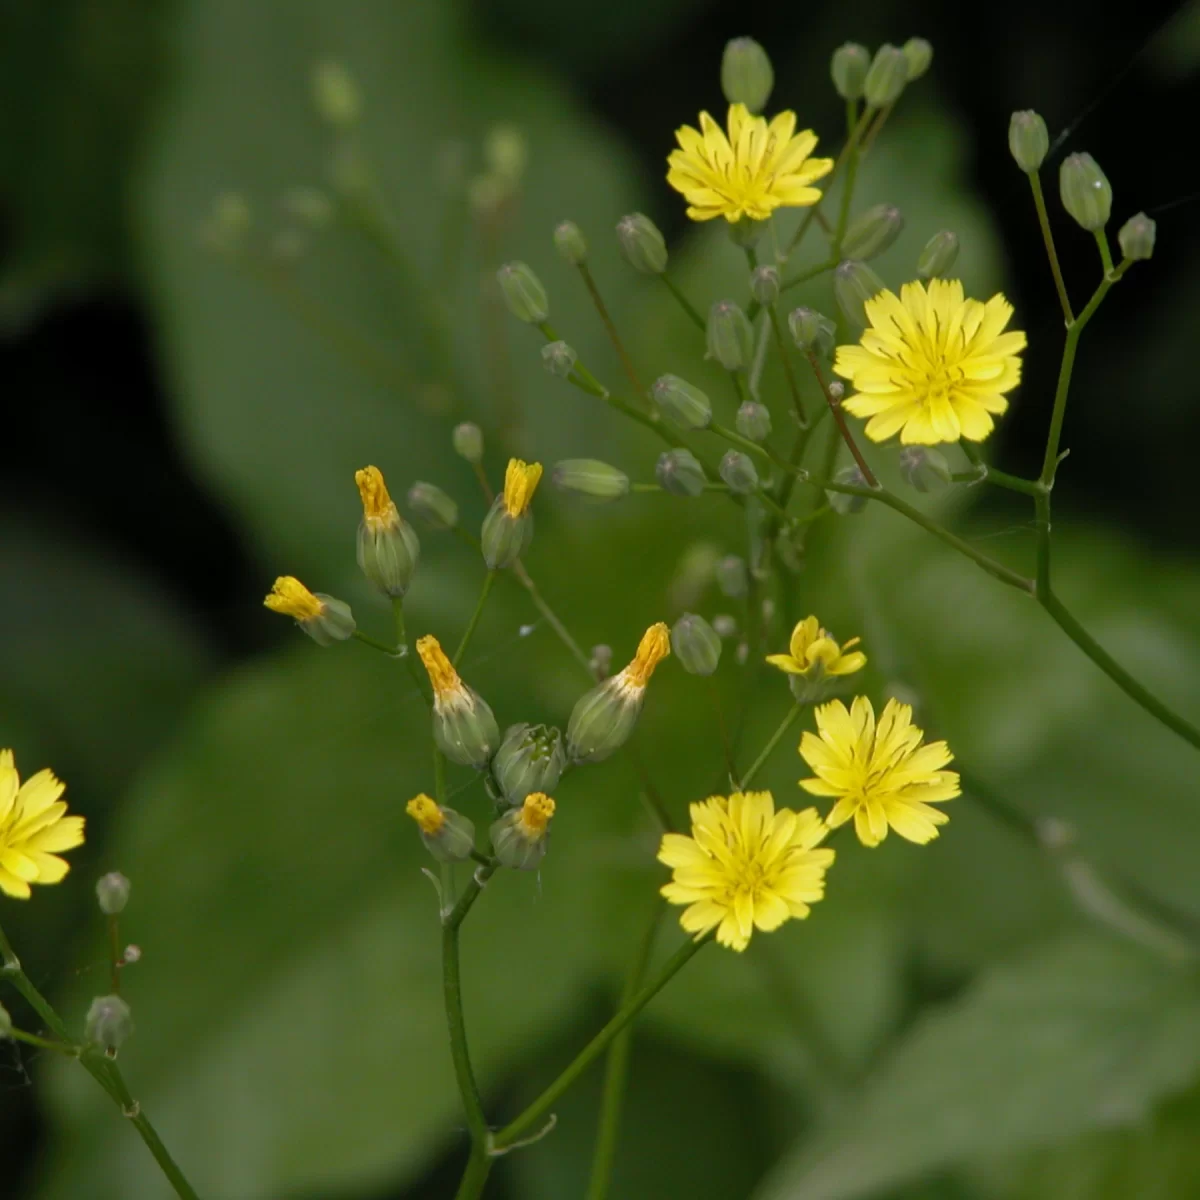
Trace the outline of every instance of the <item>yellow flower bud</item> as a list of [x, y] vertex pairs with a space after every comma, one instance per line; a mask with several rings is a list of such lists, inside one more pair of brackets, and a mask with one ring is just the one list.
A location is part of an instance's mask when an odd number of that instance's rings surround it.
[[514, 869], [527, 870], [535, 868], [545, 856], [549, 826], [556, 808], [554, 800], [544, 793], [535, 792], [528, 795], [520, 807], [511, 809], [492, 825], [490, 832], [496, 858], [505, 866]]
[[528, 511], [543, 471], [540, 463], [528, 464], [518, 459], [511, 459], [507, 467], [503, 492], [496, 500], [484, 521], [481, 533], [481, 542], [484, 559], [491, 570], [507, 568], [523, 553], [532, 537], [533, 525], [532, 514]]
[[355, 481], [359, 490], [363, 508], [363, 517], [358, 530], [357, 561], [366, 578], [387, 595], [401, 598], [407, 590], [416, 568], [420, 549], [419, 540], [413, 528], [402, 519], [388, 492], [382, 473], [375, 466], [368, 466], [355, 473]]
[[264, 600], [264, 605], [272, 611], [292, 617], [303, 631], [322, 647], [352, 637], [356, 627], [351, 610], [343, 601], [321, 593], [311, 593], [296, 577], [284, 576], [276, 579], [271, 592]]
[[423, 793], [408, 801], [406, 812], [417, 823], [422, 841], [433, 857], [444, 862], [462, 861], [470, 857], [474, 847], [474, 825], [467, 817], [451, 809], [440, 806], [431, 798]]
[[432, 729], [436, 744], [450, 761], [480, 769], [487, 765], [500, 740], [498, 725], [490, 707], [475, 691], [464, 684], [435, 637], [427, 635], [416, 640], [416, 649], [427, 671], [433, 691]]

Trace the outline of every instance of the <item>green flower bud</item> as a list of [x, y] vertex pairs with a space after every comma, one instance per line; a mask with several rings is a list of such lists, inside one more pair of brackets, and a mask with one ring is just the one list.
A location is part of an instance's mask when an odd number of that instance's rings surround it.
[[702, 492], [707, 482], [706, 476], [700, 463], [690, 451], [682, 448], [677, 448], [664, 452], [656, 462], [656, 480], [664, 490], [674, 495], [694, 497]]
[[866, 264], [852, 259], [839, 264], [834, 273], [833, 288], [836, 302], [847, 320], [859, 329], [865, 328], [869, 322], [865, 312], [865, 302], [884, 290], [886, 285]]
[[355, 478], [363, 505], [363, 517], [358, 528], [357, 561], [366, 578], [390, 597], [402, 597], [406, 592], [417, 565], [420, 546], [416, 532], [401, 517], [389, 494], [382, 473], [375, 467], [369, 466], [356, 472]]
[[867, 105], [872, 108], [879, 109], [894, 104], [901, 94], [908, 80], [908, 60], [903, 51], [891, 44], [884, 44], [877, 51], [868, 70], [863, 89]]
[[477, 464], [481, 461], [483, 453], [483, 435], [479, 426], [471, 422], [463, 422], [456, 426], [452, 435], [453, 446], [456, 453], [470, 463]]
[[[864, 510], [868, 497], [827, 490], [826, 494], [829, 504], [833, 511], [841, 515], [855, 515]], [[841, 469], [833, 476], [836, 482], [863, 488], [867, 487], [867, 482], [861, 471], [855, 464]]]
[[85, 1039], [88, 1044], [101, 1048], [111, 1053], [117, 1050], [134, 1031], [130, 1007], [120, 996], [108, 995], [94, 998], [85, 1019]]
[[312, 187], [296, 187], [288, 190], [283, 199], [283, 206], [289, 215], [313, 229], [325, 228], [333, 217], [333, 202], [324, 192]]
[[339, 62], [324, 62], [314, 69], [312, 80], [313, 103], [320, 117], [332, 126], [343, 130], [351, 128], [358, 122], [361, 112], [361, 98], [356, 82], [347, 68]]
[[424, 793], [407, 802], [406, 811], [418, 825], [422, 842], [431, 855], [440, 862], [458, 862], [470, 858], [475, 846], [475, 827], [470, 819], [454, 810], [439, 805]]
[[763, 442], [770, 435], [772, 427], [771, 417], [768, 409], [760, 403], [753, 401], [747, 401], [740, 406], [736, 414], [735, 423], [738, 432], [744, 437], [755, 442]]
[[495, 855], [501, 864], [511, 869], [526, 870], [535, 869], [546, 854], [549, 825], [555, 810], [555, 802], [542, 792], [535, 792], [527, 796], [522, 805], [505, 813], [491, 826], [490, 835]]
[[562, 733], [557, 728], [540, 725], [519, 724], [508, 728], [492, 762], [492, 776], [508, 806], [520, 806], [529, 794], [537, 792], [547, 793], [554, 790], [566, 766], [566, 751]]
[[660, 411], [664, 416], [682, 429], [698, 429], [707, 428], [711, 422], [712, 414], [711, 402], [705, 393], [677, 376], [668, 374], [657, 378], [651, 389], [652, 398]]
[[907, 66], [907, 81], [911, 82], [916, 80], [926, 73], [931, 63], [933, 55], [933, 49], [931, 45], [926, 39], [918, 37], [912, 37], [902, 46], [902, 51], [905, 57]]
[[951, 482], [951, 469], [944, 455], [932, 447], [914, 446], [906, 446], [901, 449], [899, 456], [899, 468], [902, 476], [908, 484], [921, 493], [925, 493], [938, 490]]
[[410, 488], [407, 494], [407, 501], [411, 510], [435, 529], [448, 530], [455, 528], [458, 522], [458, 507], [455, 501], [442, 489], [434, 484], [418, 480]]
[[561, 257], [570, 265], [578, 265], [586, 261], [588, 250], [587, 242], [578, 225], [572, 221], [564, 220], [555, 227], [553, 235], [554, 244]]
[[743, 310], [732, 301], [722, 300], [711, 305], [706, 328], [707, 356], [715, 360], [727, 370], [742, 370], [752, 361], [754, 349], [754, 338], [752, 326]]
[[831, 76], [835, 87], [840, 97], [846, 100], [856, 100], [862, 97], [867, 76], [871, 63], [871, 57], [867, 48], [857, 43], [847, 42], [834, 52], [831, 61]]
[[722, 593], [728, 597], [733, 598], [744, 596], [748, 588], [748, 572], [745, 560], [735, 555], [727, 555], [717, 563], [714, 572], [717, 584]]
[[493, 570], [507, 568], [526, 551], [533, 537], [533, 515], [528, 511], [519, 515], [509, 514], [502, 496], [497, 496], [484, 520], [481, 531], [481, 544], [484, 560], [488, 567]]
[[1100, 167], [1088, 153], [1069, 155], [1060, 166], [1060, 195], [1064, 208], [1081, 227], [1089, 231], [1100, 231], [1107, 223], [1111, 214], [1112, 192], [1110, 184]]
[[597, 678], [605, 678], [610, 674], [613, 652], [611, 646], [602, 643], [592, 646], [589, 658], [589, 668]]
[[788, 321], [789, 327], [797, 347], [804, 352], [812, 352], [822, 357], [827, 357], [832, 353], [836, 339], [836, 327], [835, 322], [809, 307], [798, 307], [789, 314]]
[[749, 494], [755, 492], [759, 485], [759, 478], [753, 462], [746, 454], [736, 450], [730, 450], [722, 458], [718, 468], [720, 476], [732, 492], [740, 494]]
[[300, 626], [318, 645], [327, 646], [339, 641], [346, 640], [354, 634], [356, 623], [349, 605], [342, 601], [326, 594], [316, 593], [315, 597], [323, 606], [323, 611], [320, 617], [311, 623], [301, 621]]
[[617, 468], [602, 461], [591, 459], [572, 459], [559, 461], [552, 470], [552, 480], [560, 490], [574, 492], [597, 500], [608, 501], [620, 498], [628, 494], [630, 487], [628, 476]]
[[1012, 113], [1008, 136], [1010, 152], [1020, 169], [1028, 174], [1035, 172], [1040, 168], [1049, 150], [1049, 137], [1045, 120], [1034, 110], [1023, 110]]
[[721, 86], [725, 97], [730, 104], [741, 103], [752, 113], [760, 113], [765, 106], [773, 88], [774, 78], [772, 64], [764, 48], [751, 37], [738, 37], [726, 43], [721, 65]]
[[435, 742], [449, 760], [481, 770], [488, 764], [500, 741], [499, 729], [492, 710], [478, 693], [464, 683], [442, 649], [435, 636], [427, 635], [417, 639], [416, 648], [429, 677], [433, 692], [432, 730]]
[[541, 283], [528, 265], [518, 260], [502, 266], [496, 274], [505, 301], [511, 313], [521, 321], [536, 325], [545, 322], [549, 315], [547, 295]]
[[950, 231], [940, 231], [927, 242], [920, 255], [917, 264], [917, 275], [924, 280], [945, 276], [956, 261], [959, 249], [959, 241], [957, 235]]
[[571, 346], [563, 340], [548, 343], [542, 347], [541, 354], [544, 367], [550, 374], [562, 378], [568, 378], [573, 370], [577, 361], [577, 354]]
[[719, 614], [714, 617], [712, 624], [714, 631], [724, 640], [735, 636], [738, 628], [736, 618], [729, 614]]
[[666, 269], [668, 257], [664, 239], [657, 227], [648, 217], [640, 213], [633, 213], [622, 218], [616, 228], [619, 247], [626, 260], [638, 271], [648, 274], [662, 274]]
[[130, 880], [118, 872], [111, 872], [99, 878], [95, 887], [100, 910], [107, 915], [115, 915], [120, 913], [126, 908], [131, 888]]
[[892, 205], [880, 204], [867, 209], [852, 222], [847, 230], [843, 243], [843, 251], [847, 259], [867, 261], [884, 252], [896, 241], [904, 227], [904, 220], [899, 209]]
[[722, 649], [721, 638], [710, 624], [700, 615], [685, 612], [674, 625], [671, 636], [672, 648], [684, 669], [690, 674], [708, 676], [713, 674], [719, 664]]
[[750, 283], [750, 290], [755, 300], [764, 307], [774, 304], [780, 294], [780, 278], [778, 269], [773, 266], [758, 266], [752, 273]]
[[1118, 234], [1118, 242], [1125, 258], [1131, 260], [1145, 260], [1151, 258], [1154, 250], [1156, 234], [1156, 223], [1144, 213], [1138, 213], [1127, 221], [1121, 228]]
[[483, 147], [484, 161], [491, 172], [505, 182], [511, 190], [516, 188], [522, 178], [528, 159], [528, 142], [521, 130], [513, 125], [501, 124], [492, 127], [486, 134]]
[[0, 1040], [4, 1040], [10, 1038], [13, 1030], [13, 1024], [10, 1013], [1, 1003], [0, 1005]]

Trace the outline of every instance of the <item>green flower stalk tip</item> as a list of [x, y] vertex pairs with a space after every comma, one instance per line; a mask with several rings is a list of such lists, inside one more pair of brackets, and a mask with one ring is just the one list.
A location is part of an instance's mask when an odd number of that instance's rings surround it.
[[744, 311], [731, 300], [719, 300], [711, 306], [706, 327], [707, 355], [727, 370], [741, 370], [748, 366], [753, 357], [754, 347], [753, 329]]
[[693, 497], [699, 495], [704, 489], [707, 480], [702, 466], [692, 453], [686, 449], [678, 448], [662, 453], [656, 463], [656, 479], [662, 488], [673, 495]]
[[836, 326], [834, 321], [813, 309], [806, 307], [797, 307], [788, 316], [789, 327], [796, 345], [803, 352], [811, 352], [822, 357], [828, 357], [833, 351], [836, 338]]
[[663, 416], [682, 429], [688, 430], [708, 428], [712, 418], [711, 402], [704, 392], [677, 376], [668, 374], [657, 378], [651, 389], [651, 397]]
[[729, 104], [741, 103], [752, 113], [759, 113], [765, 107], [774, 85], [773, 67], [765, 50], [754, 38], [740, 37], [727, 42], [723, 55], [720, 72], [722, 91]]
[[662, 274], [667, 269], [668, 255], [663, 236], [655, 224], [645, 214], [633, 213], [622, 218], [616, 228], [619, 248], [627, 261], [637, 270], [646, 274]]
[[119, 872], [110, 872], [101, 877], [97, 882], [96, 887], [97, 900], [102, 913], [109, 915], [117, 915], [124, 911], [129, 899], [131, 888], [130, 880]]
[[855, 101], [863, 96], [865, 83], [871, 64], [871, 57], [867, 48], [857, 43], [847, 42], [833, 53], [831, 61], [831, 77], [839, 96], [848, 101]]
[[1020, 110], [1011, 115], [1008, 138], [1010, 153], [1020, 169], [1030, 175], [1039, 170], [1049, 150], [1049, 137], [1045, 120], [1034, 110]]
[[736, 414], [735, 423], [738, 433], [749, 440], [758, 443], [764, 442], [769, 436], [772, 430], [772, 423], [769, 410], [761, 403], [754, 401], [747, 401], [740, 406]]
[[1112, 202], [1112, 187], [1100, 167], [1088, 153], [1068, 155], [1060, 167], [1060, 195], [1063, 206], [1072, 218], [1085, 230], [1096, 232], [1104, 228], [1110, 218]]
[[1118, 240], [1122, 253], [1127, 260], [1146, 260], [1152, 257], [1156, 238], [1156, 223], [1144, 213], [1138, 213], [1127, 221], [1121, 228], [1118, 234]]
[[778, 298], [781, 286], [779, 271], [775, 266], [758, 266], [752, 273], [750, 283], [750, 290], [756, 302], [765, 308], [773, 305]]
[[108, 995], [93, 998], [85, 1020], [85, 1038], [88, 1045], [95, 1046], [111, 1053], [117, 1050], [132, 1035], [134, 1028], [129, 1005], [120, 996]]
[[483, 452], [483, 435], [479, 426], [471, 422], [464, 422], [456, 426], [452, 435], [452, 441], [455, 452], [467, 461], [473, 464], [481, 463]]
[[562, 491], [573, 492], [598, 501], [611, 501], [627, 495], [630, 489], [629, 477], [617, 468], [600, 460], [590, 459], [570, 459], [558, 462], [553, 468], [551, 478], [556, 487]]
[[881, 109], [896, 103], [909, 79], [909, 61], [903, 50], [885, 43], [875, 54], [865, 79], [863, 91], [867, 104], [872, 108]]
[[511, 807], [519, 807], [532, 792], [548, 793], [555, 789], [567, 763], [565, 741], [560, 730], [543, 724], [533, 725], [523, 723], [509, 727], [491, 763], [492, 777], [504, 802]]
[[454, 529], [458, 523], [458, 505], [445, 491], [436, 485], [425, 481], [415, 481], [407, 493], [407, 501], [410, 509], [433, 529], [446, 531]]
[[692, 675], [709, 676], [715, 672], [719, 664], [722, 650], [721, 638], [711, 625], [702, 617], [693, 613], [684, 613], [676, 622], [671, 633], [672, 649], [685, 671]]
[[574, 221], [564, 220], [555, 227], [553, 237], [555, 247], [559, 254], [568, 264], [576, 266], [586, 261], [588, 253], [587, 242], [578, 225]]
[[542, 348], [541, 354], [544, 367], [551, 375], [561, 378], [569, 378], [575, 367], [578, 357], [576, 351], [565, 341], [559, 340], [545, 344]]
[[758, 490], [759, 478], [753, 462], [746, 454], [736, 450], [730, 450], [721, 459], [718, 470], [721, 477], [731, 491], [740, 494], [751, 494]]
[[747, 594], [748, 586], [748, 573], [746, 561], [737, 555], [727, 555], [717, 562], [714, 573], [718, 587], [723, 594], [730, 598], [739, 598]]
[[507, 307], [516, 318], [526, 323], [538, 325], [546, 321], [549, 315], [547, 293], [530, 266], [517, 260], [504, 265], [497, 271], [497, 278]]
[[867, 209], [854, 220], [847, 229], [842, 245], [845, 258], [853, 260], [868, 261], [887, 250], [898, 238], [904, 227], [904, 220], [899, 208], [888, 204], [879, 204]]
[[950, 231], [940, 231], [927, 242], [917, 261], [917, 276], [924, 280], [945, 277], [956, 261], [959, 250], [959, 240], [956, 234]]
[[342, 130], [348, 130], [358, 122], [361, 114], [361, 96], [353, 76], [343, 64], [336, 62], [327, 62], [316, 65], [312, 79], [312, 94], [314, 106], [319, 116], [330, 125]]
[[859, 330], [870, 324], [865, 311], [865, 302], [885, 290], [886, 286], [877, 274], [864, 263], [854, 260], [848, 260], [839, 264], [834, 273], [833, 288], [836, 302], [846, 319]]
[[926, 39], [918, 37], [912, 37], [901, 47], [907, 63], [907, 81], [912, 82], [920, 78], [928, 71], [933, 55], [933, 49], [931, 45]]

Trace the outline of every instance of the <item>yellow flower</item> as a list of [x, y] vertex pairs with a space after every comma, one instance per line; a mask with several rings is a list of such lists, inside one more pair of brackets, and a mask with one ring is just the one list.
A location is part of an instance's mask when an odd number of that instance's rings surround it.
[[555, 812], [556, 807], [554, 799], [543, 793], [535, 792], [528, 795], [524, 801], [516, 819], [516, 824], [527, 840], [536, 841], [545, 836], [549, 823]]
[[521, 807], [508, 810], [491, 826], [490, 837], [497, 860], [506, 867], [519, 870], [533, 870], [539, 865], [547, 851], [549, 826], [556, 809], [554, 800], [544, 793], [535, 792], [526, 797]]
[[437, 638], [432, 635], [426, 635], [416, 640], [416, 649], [425, 667], [433, 689], [435, 706], [443, 707], [463, 700], [467, 696], [467, 691], [460, 676], [442, 649]]
[[406, 806], [406, 813], [414, 819], [422, 833], [428, 836], [436, 836], [441, 830], [445, 823], [445, 817], [442, 810], [432, 798], [424, 794], [419, 794], [408, 802]]
[[372, 532], [380, 532], [384, 530], [394, 530], [400, 526], [401, 520], [397, 507], [391, 499], [382, 474], [376, 466], [368, 466], [355, 472], [355, 481], [359, 491], [363, 509], [363, 520]]
[[42, 769], [21, 785], [11, 749], [0, 750], [0, 890], [12, 897], [26, 899], [30, 897], [30, 884], [52, 884], [61, 881], [69, 870], [68, 863], [56, 854], [80, 846], [84, 840], [84, 817], [66, 815], [67, 805], [59, 799], [66, 788], [49, 769]]
[[826, 822], [833, 829], [853, 817], [860, 842], [875, 847], [887, 836], [889, 825], [899, 836], [923, 845], [938, 835], [937, 826], [949, 820], [945, 813], [929, 806], [955, 798], [961, 791], [957, 772], [942, 770], [953, 758], [944, 740], [922, 745], [923, 731], [912, 724], [912, 707], [889, 699], [877, 723], [870, 699], [856, 696], [849, 711], [839, 699], [814, 710], [819, 736], [805, 732], [798, 750], [817, 777], [799, 781], [802, 787], [813, 795], [837, 798]]
[[809, 158], [818, 141], [811, 129], [795, 134], [796, 116], [791, 110], [779, 114], [768, 123], [765, 118], [751, 115], [743, 103], [734, 103], [728, 111], [728, 136], [706, 111], [699, 115], [700, 130], [685, 125], [675, 132], [680, 147], [669, 154], [667, 182], [688, 200], [687, 216], [700, 222], [722, 216], [731, 224], [743, 218], [766, 220], [777, 207], [813, 205], [822, 193], [810, 184], [831, 172], [834, 160]]
[[836, 858], [833, 849], [815, 849], [829, 831], [814, 809], [775, 811], [771, 792], [752, 792], [714, 797], [691, 805], [692, 835], [664, 834], [657, 859], [674, 869], [673, 880], [660, 890], [669, 902], [689, 906], [680, 917], [683, 929], [700, 937], [715, 927], [718, 942], [740, 952], [745, 949], [755, 928], [769, 933], [791, 918], [807, 918], [811, 904], [824, 897], [824, 874]]
[[543, 472], [542, 464], [538, 463], [527, 464], [522, 459], [510, 459], [506, 470], [503, 497], [504, 508], [510, 517], [521, 517], [527, 512]]
[[647, 629], [640, 641], [634, 658], [617, 676], [623, 685], [641, 690], [645, 688], [658, 664], [671, 654], [669, 626], [662, 622], [658, 622]]
[[295, 577], [285, 576], [276, 579], [272, 591], [264, 600], [264, 605], [272, 611], [292, 617], [299, 622], [311, 621], [322, 616], [325, 611], [325, 604], [313, 594]]
[[899, 432], [902, 443], [927, 445], [960, 440], [982, 441], [994, 428], [993, 415], [1003, 414], [1009, 405], [1005, 395], [1019, 384], [1021, 376], [1020, 352], [1026, 347], [1026, 335], [1019, 331], [1003, 332], [1014, 310], [1001, 293], [984, 303], [965, 298], [961, 281], [934, 278], [925, 287], [920, 281], [903, 284], [899, 297], [886, 289], [864, 303], [869, 325], [855, 346], [838, 346], [833, 369], [857, 390], [842, 405], [856, 417], [870, 418], [864, 430], [869, 438], [880, 442]]
[[860, 638], [852, 638], [840, 646], [828, 632], [820, 627], [815, 616], [811, 615], [796, 625], [791, 636], [788, 654], [767, 655], [766, 661], [788, 674], [810, 677], [844, 676], [860, 671], [867, 661], [865, 654], [852, 648], [859, 644]]

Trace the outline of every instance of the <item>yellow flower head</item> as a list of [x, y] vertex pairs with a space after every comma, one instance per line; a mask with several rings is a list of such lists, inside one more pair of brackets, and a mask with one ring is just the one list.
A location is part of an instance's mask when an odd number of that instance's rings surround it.
[[402, 522], [395, 503], [391, 499], [382, 474], [376, 466], [368, 466], [355, 472], [355, 481], [360, 493], [363, 509], [363, 520], [369, 528], [376, 532], [386, 529], [396, 529]]
[[861, 696], [855, 698], [849, 711], [839, 699], [815, 708], [819, 736], [805, 732], [798, 750], [817, 777], [799, 781], [802, 787], [813, 795], [837, 798], [826, 822], [833, 829], [853, 817], [857, 834], [863, 845], [876, 846], [887, 836], [889, 825], [900, 836], [921, 845], [938, 836], [937, 826], [949, 820], [945, 813], [929, 806], [960, 795], [959, 774], [942, 769], [953, 759], [945, 740], [923, 745], [923, 731], [912, 724], [912, 707], [889, 699], [877, 723], [870, 700]]
[[276, 579], [271, 593], [264, 598], [264, 605], [272, 611], [293, 617], [298, 622], [309, 621], [321, 616], [326, 606], [295, 577], [285, 576]]
[[508, 515], [515, 518], [522, 516], [527, 512], [543, 472], [542, 464], [538, 463], [527, 464], [522, 459], [510, 459], [506, 470], [503, 497], [503, 504]]
[[526, 797], [515, 821], [516, 826], [528, 841], [537, 841], [544, 837], [556, 808], [555, 801], [545, 793], [535, 792]]
[[660, 890], [669, 902], [689, 906], [680, 917], [683, 929], [700, 937], [715, 927], [718, 942], [740, 952], [745, 949], [755, 928], [769, 933], [791, 918], [807, 918], [811, 904], [824, 897], [824, 874], [836, 858], [833, 849], [816, 849], [828, 831], [813, 807], [801, 812], [784, 809], [776, 813], [771, 792], [751, 792], [715, 797], [691, 805], [692, 835], [664, 834], [657, 859], [673, 869], [673, 880]]
[[466, 697], [467, 691], [460, 677], [441, 647], [436, 637], [427, 635], [417, 639], [416, 649], [425, 667], [433, 689], [435, 705], [440, 705]]
[[427, 795], [419, 794], [408, 802], [406, 806], [406, 813], [414, 819], [422, 833], [428, 836], [436, 836], [442, 829], [445, 823], [445, 816], [439, 805]]
[[669, 626], [662, 622], [658, 622], [647, 629], [640, 641], [635, 657], [619, 674], [618, 678], [624, 688], [644, 689], [659, 663], [671, 654]]
[[820, 627], [815, 616], [811, 615], [796, 625], [791, 636], [788, 654], [767, 655], [766, 661], [788, 674], [810, 677], [827, 676], [844, 676], [860, 671], [867, 661], [865, 654], [852, 648], [859, 644], [860, 638], [853, 638], [840, 646], [828, 632]]
[[960, 440], [983, 441], [994, 428], [993, 415], [1003, 414], [1009, 405], [1005, 395], [1019, 384], [1021, 376], [1020, 352], [1027, 346], [1023, 331], [1003, 332], [1014, 310], [1001, 293], [984, 303], [965, 298], [961, 281], [933, 278], [927, 286], [918, 281], [904, 284], [899, 297], [886, 289], [864, 304], [869, 324], [856, 346], [838, 346], [833, 369], [857, 391], [842, 403], [851, 414], [869, 419], [864, 431], [873, 441], [882, 441], [899, 432], [901, 443], [927, 445]]
[[685, 125], [675, 132], [680, 147], [669, 154], [667, 180], [688, 202], [687, 216], [700, 222], [722, 216], [731, 224], [743, 218], [766, 220], [778, 207], [814, 205], [822, 193], [810, 184], [831, 172], [834, 160], [809, 158], [818, 141], [811, 129], [795, 134], [796, 116], [791, 110], [779, 114], [768, 123], [765, 118], [751, 115], [743, 103], [731, 104], [728, 114], [728, 136], [706, 111], [699, 115], [700, 130]]
[[56, 854], [80, 846], [84, 840], [84, 817], [66, 815], [67, 805], [59, 799], [66, 788], [49, 769], [40, 770], [22, 785], [15, 766], [12, 749], [0, 750], [0, 890], [12, 897], [28, 899], [31, 893], [30, 884], [52, 884], [61, 881], [69, 870], [68, 863]]

